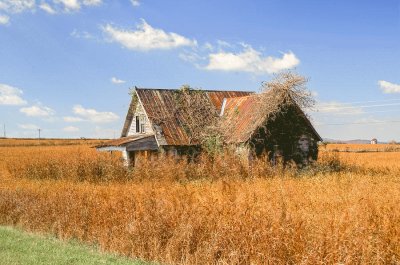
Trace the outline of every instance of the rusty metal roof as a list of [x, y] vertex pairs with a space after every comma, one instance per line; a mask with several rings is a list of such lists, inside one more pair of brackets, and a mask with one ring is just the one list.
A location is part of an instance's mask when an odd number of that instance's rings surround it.
[[142, 139], [149, 137], [154, 137], [154, 134], [142, 134], [140, 135], [136, 135], [125, 137], [120, 138], [107, 141], [100, 145], [94, 147], [98, 148], [114, 146], [117, 147], [123, 146], [129, 143], [137, 140]]
[[[265, 122], [269, 113], [262, 113], [259, 111], [262, 107], [262, 99], [260, 93], [248, 96], [227, 99], [222, 120], [222, 125], [225, 130], [226, 143], [242, 143], [249, 140], [253, 132]], [[302, 117], [317, 140], [322, 141], [322, 139], [317, 132], [303, 111], [296, 104], [299, 117]]]
[[[224, 91], [204, 90], [204, 94], [215, 107], [219, 114], [225, 98], [226, 100], [221, 122], [227, 133], [226, 138], [227, 143], [237, 143], [246, 142], [251, 136], [254, 131], [264, 122], [267, 115], [258, 111], [261, 106], [260, 94], [254, 94], [253, 92], [239, 91]], [[154, 132], [158, 145], [194, 145], [199, 143], [192, 142], [185, 128], [187, 117], [182, 116], [178, 117], [174, 116], [171, 112], [176, 107], [176, 89], [159, 89], [135, 88], [136, 94], [155, 130]], [[134, 140], [143, 138], [143, 136], [130, 136], [107, 142], [107, 146], [121, 146]], [[317, 139], [322, 140], [316, 131], [300, 107], [298, 112], [302, 115]], [[133, 112], [137, 102], [131, 104], [130, 109], [125, 124], [131, 125], [133, 117]], [[126, 125], [124, 129], [126, 135], [128, 127]]]
[[[192, 143], [187, 133], [184, 128], [185, 124], [185, 117], [181, 117], [178, 119], [175, 117], [171, 117], [171, 110], [175, 108], [176, 101], [175, 98], [177, 89], [154, 89], [136, 88], [137, 95], [144, 108], [147, 115], [153, 125], [158, 125], [161, 132], [156, 133], [159, 145], [191, 145], [197, 143]], [[224, 99], [228, 98], [248, 96], [254, 92], [238, 91], [223, 91], [203, 90], [208, 98], [218, 111], [220, 110]], [[162, 140], [158, 135], [162, 133]]]
[[226, 141], [229, 143], [238, 143], [247, 141], [250, 137], [252, 133], [259, 127], [262, 122], [264, 122], [265, 116], [259, 114], [259, 97], [256, 95], [249, 96], [235, 98], [231, 98], [227, 99], [226, 103], [222, 122], [225, 129], [226, 135]]

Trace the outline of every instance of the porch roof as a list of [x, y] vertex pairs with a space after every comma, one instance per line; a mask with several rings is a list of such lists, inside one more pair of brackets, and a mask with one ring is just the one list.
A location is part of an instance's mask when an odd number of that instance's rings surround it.
[[154, 137], [154, 134], [142, 134], [140, 135], [134, 135], [111, 140], [103, 143], [101, 145], [95, 146], [95, 148], [114, 147], [121, 147], [125, 146], [130, 143], [138, 140], [150, 137]]

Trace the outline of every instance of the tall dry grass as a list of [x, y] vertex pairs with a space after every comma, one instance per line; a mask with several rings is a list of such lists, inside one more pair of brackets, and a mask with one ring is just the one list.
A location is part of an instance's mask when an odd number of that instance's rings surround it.
[[[19, 171], [11, 171], [11, 176], [2, 178], [0, 184], [0, 223], [18, 226], [28, 230], [54, 234], [61, 238], [73, 238], [99, 246], [105, 250], [118, 252], [128, 256], [174, 264], [338, 264], [395, 264], [400, 262], [400, 198], [399, 194], [400, 182], [397, 173], [377, 170], [370, 175], [347, 166], [348, 161], [337, 161], [338, 154], [323, 154], [318, 170], [300, 173], [293, 170], [272, 169], [260, 161], [249, 169], [233, 157], [217, 160], [212, 165], [204, 160], [196, 166], [185, 161], [173, 161], [169, 158], [142, 164], [140, 170], [128, 171], [129, 179], [119, 182], [114, 179], [99, 181], [77, 181], [69, 175], [62, 179], [50, 177], [34, 178], [15, 176]], [[14, 164], [19, 164], [21, 168], [32, 163], [26, 155], [23, 160], [14, 160], [31, 151], [16, 149], [0, 149], [0, 154], [14, 156], [3, 160], [3, 173]], [[61, 147], [56, 152], [65, 152], [64, 160], [74, 164], [75, 151], [95, 160], [103, 160], [89, 149], [72, 148]]]
[[103, 181], [123, 181], [127, 180], [126, 169], [121, 162], [120, 154], [100, 153], [93, 148], [86, 146], [58, 146], [54, 147], [26, 147], [0, 148], [0, 155], [4, 154], [2, 159], [4, 166], [10, 174], [16, 177], [37, 180], [44, 179], [61, 180], [98, 182]]

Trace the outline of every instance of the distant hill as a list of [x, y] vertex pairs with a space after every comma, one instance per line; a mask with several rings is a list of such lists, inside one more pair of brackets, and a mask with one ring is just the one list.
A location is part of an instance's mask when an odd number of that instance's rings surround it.
[[[335, 143], [352, 144], [369, 144], [370, 142], [370, 140], [359, 139], [349, 140], [338, 140], [334, 139], [324, 138], [323, 140], [324, 142]], [[379, 142], [377, 143], [381, 143], [383, 142]]]

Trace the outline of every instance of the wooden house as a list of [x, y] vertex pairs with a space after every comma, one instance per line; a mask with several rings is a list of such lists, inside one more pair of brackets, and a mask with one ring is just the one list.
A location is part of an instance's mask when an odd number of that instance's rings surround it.
[[[176, 100], [182, 90], [170, 89], [155, 89], [135, 88], [131, 102], [121, 134], [121, 138], [107, 142], [100, 146], [95, 147], [100, 151], [121, 151], [127, 163], [134, 165], [141, 159], [149, 159], [160, 154], [183, 155], [190, 155], [201, 150], [201, 144], [198, 137], [194, 137], [194, 130], [206, 130], [205, 122], [209, 120], [217, 120], [224, 146], [233, 148], [242, 155], [250, 159], [267, 153], [273, 162], [279, 156], [285, 161], [292, 160], [299, 164], [304, 164], [317, 157], [317, 142], [322, 140], [303, 111], [296, 104], [280, 109], [262, 111], [263, 101], [263, 95], [244, 91], [219, 91], [203, 90], [199, 93], [195, 91], [186, 93], [185, 99]], [[182, 105], [193, 107], [194, 102], [202, 102], [193, 108], [202, 110], [195, 113], [178, 111]], [[199, 128], [195, 128], [197, 122]]]

